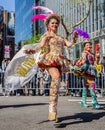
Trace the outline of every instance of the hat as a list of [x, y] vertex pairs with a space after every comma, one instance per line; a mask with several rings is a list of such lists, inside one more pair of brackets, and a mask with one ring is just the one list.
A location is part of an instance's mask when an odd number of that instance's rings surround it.
[[86, 40], [83, 41], [83, 44], [87, 43], [91, 43], [92, 45], [92, 42], [91, 41], [86, 39]]

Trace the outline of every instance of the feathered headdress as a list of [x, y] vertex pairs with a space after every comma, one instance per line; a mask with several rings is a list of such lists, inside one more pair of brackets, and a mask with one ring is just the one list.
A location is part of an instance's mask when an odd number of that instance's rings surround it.
[[31, 21], [33, 21], [37, 19], [42, 20], [46, 19], [46, 17], [50, 14], [54, 14], [54, 12], [48, 8], [43, 6], [34, 6], [31, 8], [41, 10], [45, 12], [44, 14], [35, 14], [31, 19]]

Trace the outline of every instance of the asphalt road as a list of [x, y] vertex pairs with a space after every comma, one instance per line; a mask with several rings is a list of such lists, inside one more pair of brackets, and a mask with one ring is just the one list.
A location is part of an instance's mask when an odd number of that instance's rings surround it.
[[[48, 105], [49, 97], [47, 96], [18, 96], [20, 97], [12, 96], [8, 97], [0, 96], [0, 130], [59, 130], [57, 129], [66, 130], [105, 130], [105, 107], [99, 110], [96, 110], [92, 108], [91, 102], [91, 98], [88, 97], [88, 103], [90, 107], [86, 109], [81, 107], [81, 106], [79, 103], [79, 102], [81, 98], [80, 97], [60, 96], [59, 98], [58, 109], [58, 113], [60, 122], [56, 124], [53, 123], [55, 122], [49, 121], [47, 120], [48, 112]], [[105, 105], [105, 97], [103, 98], [98, 98], [98, 100], [101, 105]]]

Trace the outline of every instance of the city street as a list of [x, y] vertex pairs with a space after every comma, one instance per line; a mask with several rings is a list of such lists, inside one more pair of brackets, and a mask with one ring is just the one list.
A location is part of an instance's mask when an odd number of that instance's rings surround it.
[[[90, 107], [87, 109], [82, 108], [79, 102], [81, 98], [82, 97], [80, 97], [60, 96], [59, 99], [58, 109], [58, 113], [60, 121], [59, 123], [55, 124], [54, 123], [47, 120], [48, 112], [48, 105], [49, 97], [47, 96], [9, 96], [11, 97], [0, 96], [0, 130], [54, 130], [58, 129], [67, 130], [104, 130], [105, 128], [105, 108], [103, 108], [99, 110], [92, 109], [91, 100], [90, 96], [89, 98], [88, 96], [88, 103]], [[105, 105], [105, 98], [98, 98], [99, 103], [103, 105]]]

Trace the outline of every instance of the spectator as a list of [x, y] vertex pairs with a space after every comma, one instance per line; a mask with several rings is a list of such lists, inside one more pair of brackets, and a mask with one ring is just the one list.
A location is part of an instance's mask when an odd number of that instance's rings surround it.
[[44, 95], [47, 96], [49, 95], [49, 90], [51, 79], [49, 72], [46, 70], [45, 69], [43, 76], [44, 74], [43, 78], [44, 88]]
[[6, 61], [7, 60], [3, 59], [2, 64], [2, 71], [4, 72], [6, 68]]
[[76, 63], [76, 60], [73, 59], [70, 66], [70, 71], [73, 72], [74, 71], [74, 67]]
[[100, 62], [100, 55], [99, 51], [96, 51], [95, 56], [95, 64], [98, 75], [98, 77], [99, 77], [102, 71], [103, 67], [101, 63]]

